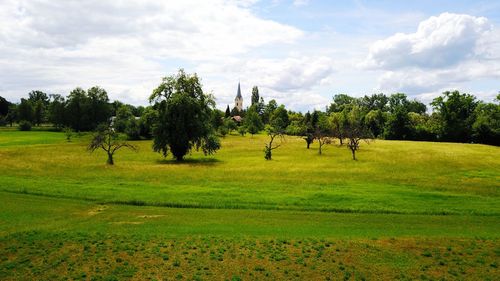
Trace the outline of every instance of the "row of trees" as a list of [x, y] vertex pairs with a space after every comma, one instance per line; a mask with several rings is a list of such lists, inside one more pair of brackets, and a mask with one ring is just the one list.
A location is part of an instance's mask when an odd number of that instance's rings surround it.
[[357, 98], [343, 94], [334, 96], [331, 104], [324, 110], [304, 113], [290, 111], [272, 99], [267, 104], [259, 94], [259, 89], [255, 86], [252, 91], [251, 106], [241, 111], [231, 110], [221, 111], [216, 109], [213, 96], [205, 94], [196, 74], [190, 75], [181, 70], [177, 74], [164, 78], [149, 99], [151, 105], [146, 107], [135, 107], [117, 101], [110, 103], [106, 90], [96, 86], [86, 90], [77, 87], [66, 97], [59, 95], [48, 95], [40, 91], [32, 91], [18, 104], [13, 104], [0, 97], [0, 122], [10, 124], [23, 121], [38, 125], [51, 122], [55, 128], [78, 131], [93, 131], [104, 122], [115, 133], [125, 133], [129, 139], [153, 139], [153, 149], [165, 155], [171, 152], [178, 161], [193, 149], [201, 149], [206, 154], [214, 153], [220, 146], [219, 138], [235, 131], [243, 135], [247, 133], [255, 134], [264, 130], [270, 137], [270, 142], [265, 145], [265, 158], [272, 159], [272, 151], [279, 146], [279, 141], [285, 135], [303, 136], [308, 149], [313, 142], [318, 142], [318, 153], [322, 153], [323, 146], [338, 140], [340, 145], [346, 145], [352, 152], [353, 159], [361, 141], [373, 138], [412, 140], [475, 142], [500, 145], [500, 94], [494, 104], [477, 100], [474, 96], [458, 92], [445, 92], [431, 103], [433, 113], [428, 113], [427, 106], [416, 100], [409, 100], [405, 94], [398, 93], [389, 96], [378, 94]]

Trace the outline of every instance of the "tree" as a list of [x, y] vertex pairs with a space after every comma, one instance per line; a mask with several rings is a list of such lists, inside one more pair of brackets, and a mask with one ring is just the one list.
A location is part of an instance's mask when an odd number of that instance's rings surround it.
[[386, 122], [384, 129], [384, 135], [385, 139], [394, 140], [406, 140], [412, 138], [412, 130], [410, 121], [407, 109], [403, 106], [399, 106], [394, 108], [392, 113], [389, 116]]
[[248, 110], [246, 114], [245, 118], [243, 121], [244, 125], [249, 133], [253, 136], [253, 135], [257, 133], [262, 129], [263, 125], [260, 117], [256, 110], [256, 106], [252, 105]]
[[264, 151], [266, 160], [272, 160], [272, 151], [282, 145], [273, 143], [277, 138], [283, 141], [286, 128], [288, 125], [288, 115], [283, 105], [275, 110], [271, 116], [270, 120], [268, 125], [266, 125], [265, 130], [270, 139], [268, 144], [266, 144]]
[[259, 102], [259, 91], [257, 86], [254, 86], [252, 89], [251, 103], [252, 107], [253, 105], [257, 105]]
[[319, 145], [318, 150], [318, 152], [321, 156], [322, 152], [322, 149], [325, 144], [331, 144], [332, 142], [332, 132], [330, 124], [326, 114], [322, 114], [318, 113], [318, 120], [314, 128], [314, 139], [316, 139], [317, 140]]
[[111, 116], [111, 107], [109, 104], [109, 99], [106, 91], [102, 88], [98, 86], [95, 86], [87, 90], [88, 103], [89, 127], [92, 129], [96, 128], [100, 123], [108, 122], [108, 121]]
[[42, 123], [43, 123], [46, 117], [46, 111], [49, 105], [49, 96], [45, 93], [41, 91], [37, 90], [36, 91], [32, 91], [28, 94], [29, 96], [28, 101], [32, 104], [33, 108], [33, 123], [38, 126]]
[[330, 113], [329, 117], [329, 121], [331, 128], [333, 138], [334, 137], [339, 139], [339, 142], [341, 146], [344, 144], [345, 134], [346, 125], [347, 119], [348, 109], [344, 109], [343, 111], [339, 112], [334, 112]]
[[153, 107], [149, 106], [145, 108], [143, 113], [140, 118], [139, 123], [140, 136], [141, 136], [147, 139], [151, 139], [153, 136], [153, 130], [154, 126], [157, 122], [158, 118], [158, 112]]
[[50, 102], [48, 110], [48, 119], [55, 127], [60, 129], [65, 125], [69, 125], [66, 118], [66, 110], [65, 112], [66, 103], [65, 99], [61, 95], [55, 94], [51, 95], [50, 96], [51, 102]]
[[9, 110], [10, 103], [4, 98], [0, 96], [0, 116], [6, 116], [8, 114]]
[[241, 136], [245, 136], [246, 132], [247, 134], [247, 130], [246, 126], [242, 125], [241, 124], [238, 128], [238, 132]]
[[225, 118], [227, 118], [231, 117], [231, 113], [229, 105], [228, 104], [225, 112]]
[[327, 110], [329, 113], [334, 112], [340, 112], [344, 110], [345, 109], [349, 109], [356, 104], [357, 101], [356, 98], [350, 96], [345, 94], [338, 94], [333, 96], [333, 101]]
[[314, 134], [315, 128], [317, 124], [319, 116], [317, 111], [314, 111], [312, 115], [308, 112], [307, 112], [304, 117], [305, 129], [305, 135], [304, 140], [306, 141], [307, 149], [309, 149], [311, 144], [314, 142]]
[[360, 141], [363, 140], [367, 141], [372, 138], [371, 132], [366, 126], [363, 121], [363, 116], [361, 108], [359, 106], [355, 106], [348, 113], [346, 122], [345, 135], [348, 141], [347, 146], [351, 151], [353, 160], [356, 160], [355, 152], [359, 149]]
[[480, 103], [476, 108], [475, 113], [476, 119], [472, 126], [473, 132], [472, 138], [476, 142], [495, 145], [500, 145], [500, 104], [486, 103]]
[[264, 152], [265, 152], [265, 159], [268, 160], [272, 160], [272, 150], [276, 149], [281, 146], [281, 142], [280, 144], [275, 144], [274, 141], [279, 138], [282, 142], [284, 138], [284, 129], [277, 127], [276, 127], [269, 124], [265, 126], [265, 130], [267, 134], [270, 138], [268, 144], [266, 144]]
[[18, 120], [20, 121], [25, 120], [23, 121], [33, 122], [34, 111], [32, 103], [28, 100], [23, 98], [21, 98], [21, 102], [18, 107]]
[[136, 151], [138, 149], [134, 146], [120, 139], [120, 137], [116, 131], [108, 125], [103, 125], [98, 128], [89, 145], [88, 150], [92, 152], [100, 148], [106, 152], [108, 157], [107, 160], [107, 164], [114, 165], [114, 161], [113, 157], [116, 152], [121, 148], [126, 147], [132, 150]]
[[18, 119], [18, 106], [15, 104], [10, 104], [9, 107], [8, 113], [6, 117], [6, 121], [10, 124], [10, 127], [12, 127], [14, 122]]
[[379, 109], [373, 109], [366, 114], [365, 119], [365, 123], [375, 137], [378, 137], [382, 135], [384, 129], [385, 119], [385, 114]]
[[237, 125], [235, 121], [230, 117], [231, 118], [225, 118], [224, 123], [223, 121], [223, 126], [227, 132], [229, 134], [233, 133], [231, 132], [237, 129]]
[[478, 104], [475, 97], [469, 94], [463, 94], [458, 91], [450, 92], [448, 91], [443, 93], [443, 95], [435, 98], [431, 104], [436, 112], [440, 115], [442, 130], [442, 139], [446, 141], [469, 142], [472, 140], [473, 129], [472, 128], [475, 118], [475, 110]]
[[270, 120], [271, 117], [273, 113], [277, 108], [278, 107], [277, 102], [273, 99], [274, 100], [270, 100], [267, 105], [263, 106], [262, 119], [263, 123], [265, 124], [269, 124]]
[[90, 126], [88, 126], [88, 121], [87, 100], [87, 96], [86, 91], [78, 87], [71, 91], [67, 99], [66, 105], [67, 119], [67, 124], [74, 130], [78, 132], [90, 129]]
[[125, 132], [125, 131], [130, 120], [135, 118], [130, 108], [125, 105], [123, 105], [117, 109], [115, 118], [114, 118], [112, 126], [118, 132]]
[[177, 74], [163, 78], [162, 83], [154, 90], [150, 98], [150, 102], [155, 102], [159, 117], [153, 133], [154, 138], [153, 145], [154, 151], [159, 152], [166, 156], [169, 150], [170, 150], [177, 161], [182, 161], [185, 155], [194, 148], [197, 150], [201, 148], [204, 154], [206, 155], [215, 153], [220, 147], [220, 143], [210, 122], [210, 117], [215, 104], [212, 96], [203, 93], [201, 84], [196, 74], [188, 75], [181, 68]]

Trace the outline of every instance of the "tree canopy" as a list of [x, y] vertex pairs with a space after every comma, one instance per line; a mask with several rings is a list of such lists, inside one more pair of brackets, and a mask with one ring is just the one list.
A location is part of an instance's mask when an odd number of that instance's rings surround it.
[[203, 93], [202, 86], [196, 74], [187, 74], [181, 69], [177, 74], [163, 78], [162, 83], [155, 89], [150, 97], [150, 101], [155, 103], [154, 107], [158, 109], [158, 119], [153, 131], [153, 147], [154, 151], [162, 153], [165, 157], [170, 150], [174, 157], [178, 161], [182, 161], [185, 155], [194, 148], [198, 150], [201, 148], [205, 155], [212, 154], [216, 152], [220, 147], [220, 143], [210, 122], [211, 113], [215, 105], [214, 101], [211, 95]]

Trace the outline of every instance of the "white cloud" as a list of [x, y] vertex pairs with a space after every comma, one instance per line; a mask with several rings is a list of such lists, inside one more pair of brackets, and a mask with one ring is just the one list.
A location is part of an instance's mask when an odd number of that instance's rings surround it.
[[274, 44], [289, 44], [302, 37], [302, 31], [290, 26], [257, 17], [248, 8], [254, 1], [131, 1], [20, 1], [6, 0], [0, 4], [0, 61], [2, 65], [0, 69], [0, 92], [12, 99], [21, 97], [34, 88], [49, 91], [68, 91], [77, 86], [89, 87], [97, 83], [107, 89], [113, 98], [125, 98], [126, 102], [146, 101], [154, 85], [158, 84], [162, 76], [175, 72], [178, 67], [188, 67], [204, 61], [221, 62], [252, 49]]
[[455, 14], [444, 13], [436, 17], [432, 17], [420, 23], [416, 32], [408, 34], [398, 33], [386, 39], [375, 42], [370, 48], [369, 54], [365, 63], [368, 67], [388, 69], [396, 69], [411, 66], [415, 66], [425, 68], [437, 68], [451, 66], [461, 62], [467, 59], [471, 59], [481, 55], [477, 53], [477, 43], [491, 30], [491, 26], [486, 18]]
[[408, 34], [398, 33], [383, 40], [376, 41], [370, 48], [368, 56], [363, 65], [371, 69], [386, 71], [378, 78], [378, 89], [387, 92], [401, 91], [411, 95], [435, 93], [444, 89], [461, 89], [467, 82], [485, 79], [494, 79], [500, 77], [500, 33], [485, 17], [444, 13], [436, 17], [432, 17], [420, 23], [416, 32]]

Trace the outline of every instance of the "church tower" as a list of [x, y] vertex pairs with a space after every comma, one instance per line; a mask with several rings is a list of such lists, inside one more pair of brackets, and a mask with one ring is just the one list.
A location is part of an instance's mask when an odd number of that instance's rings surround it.
[[235, 108], [236, 108], [241, 112], [243, 108], [243, 99], [241, 94], [240, 83], [238, 83], [238, 87], [237, 94], [235, 98]]

